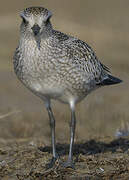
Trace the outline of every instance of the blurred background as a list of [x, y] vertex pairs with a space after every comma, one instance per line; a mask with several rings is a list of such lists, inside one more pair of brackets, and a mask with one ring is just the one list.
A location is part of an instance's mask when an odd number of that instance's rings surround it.
[[[18, 43], [19, 35], [19, 27], [21, 20], [18, 13], [25, 8], [31, 6], [42, 6], [47, 8], [53, 12], [52, 22], [54, 28], [79, 38], [88, 43], [95, 51], [101, 61], [110, 68], [112, 74], [123, 80], [124, 82], [118, 85], [101, 88], [91, 93], [84, 101], [77, 105], [76, 111], [77, 117], [76, 141], [81, 141], [100, 136], [114, 136], [118, 130], [120, 130], [124, 127], [128, 132], [129, 112], [129, 34], [129, 0], [120, 0], [96, 0], [98, 1], [84, 0], [77, 1], [73, 0], [67, 0], [63, 1], [57, 0], [31, 0], [27, 1], [25, 0], [19, 1], [15, 0], [11, 1], [5, 0], [1, 2], [0, 11], [0, 139], [4, 141], [8, 139], [41, 138], [45, 143], [49, 143], [50, 133], [48, 116], [42, 101], [23, 86], [17, 79], [13, 70], [13, 53]], [[69, 109], [66, 105], [61, 104], [57, 102], [53, 102], [53, 108], [56, 120], [56, 133], [58, 142], [67, 142], [68, 140], [70, 114]]]

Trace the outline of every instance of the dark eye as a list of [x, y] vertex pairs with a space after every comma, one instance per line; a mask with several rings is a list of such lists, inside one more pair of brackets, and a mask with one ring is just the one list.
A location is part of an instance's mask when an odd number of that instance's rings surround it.
[[52, 14], [50, 13], [45, 17], [44, 21], [47, 25], [50, 21], [51, 16], [52, 18]]
[[47, 25], [50, 21], [50, 18], [49, 16], [45, 22]]
[[23, 23], [27, 23], [27, 20], [23, 17], [22, 16]]

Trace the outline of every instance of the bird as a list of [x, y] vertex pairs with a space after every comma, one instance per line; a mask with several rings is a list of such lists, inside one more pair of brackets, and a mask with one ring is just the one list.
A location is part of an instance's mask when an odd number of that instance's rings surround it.
[[31, 91], [37, 96], [42, 99], [47, 110], [50, 123], [51, 135], [52, 155], [52, 159], [48, 164], [48, 168], [52, 168], [55, 164], [56, 160], [60, 158], [56, 151], [55, 124], [55, 118], [52, 109], [51, 104], [51, 100], [57, 100], [68, 105], [70, 109], [71, 113], [70, 128], [70, 141], [69, 152], [68, 157], [66, 162], [62, 162], [61, 165], [66, 168], [75, 168], [75, 164], [73, 158], [73, 150], [75, 133], [76, 125], [76, 117], [75, 110], [76, 104], [80, 102], [90, 93], [94, 90], [99, 88], [103, 86], [117, 84], [123, 82], [118, 78], [111, 75], [109, 68], [100, 62], [92, 48], [85, 42], [75, 37], [71, 36], [59, 31], [54, 29], [51, 22], [52, 12], [47, 9], [43, 7], [28, 7], [21, 11], [20, 16], [22, 20], [20, 27], [20, 36], [18, 44], [13, 57], [14, 71], [19, 80]]

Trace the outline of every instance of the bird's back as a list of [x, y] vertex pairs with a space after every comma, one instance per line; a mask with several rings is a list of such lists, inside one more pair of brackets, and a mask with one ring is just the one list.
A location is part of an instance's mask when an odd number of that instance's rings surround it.
[[59, 63], [61, 66], [65, 64], [66, 64], [66, 67], [70, 68], [72, 70], [77, 72], [81, 75], [85, 76], [85, 82], [87, 82], [91, 80], [94, 80], [96, 84], [97, 83], [101, 82], [108, 74], [110, 72], [108, 68], [100, 62], [92, 49], [88, 44], [81, 40], [77, 38], [72, 37], [58, 31], [53, 30], [53, 39], [57, 39], [52, 44], [53, 53], [55, 51], [53, 54], [54, 59], [58, 60], [57, 61], [57, 65]]

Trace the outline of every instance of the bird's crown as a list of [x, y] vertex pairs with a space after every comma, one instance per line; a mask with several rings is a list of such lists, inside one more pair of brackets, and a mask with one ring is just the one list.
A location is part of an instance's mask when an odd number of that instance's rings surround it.
[[25, 9], [19, 14], [22, 16], [24, 16], [29, 17], [33, 15], [34, 16], [43, 16], [47, 18], [47, 17], [51, 17], [52, 15], [52, 13], [48, 10], [46, 8], [40, 7], [30, 7]]

